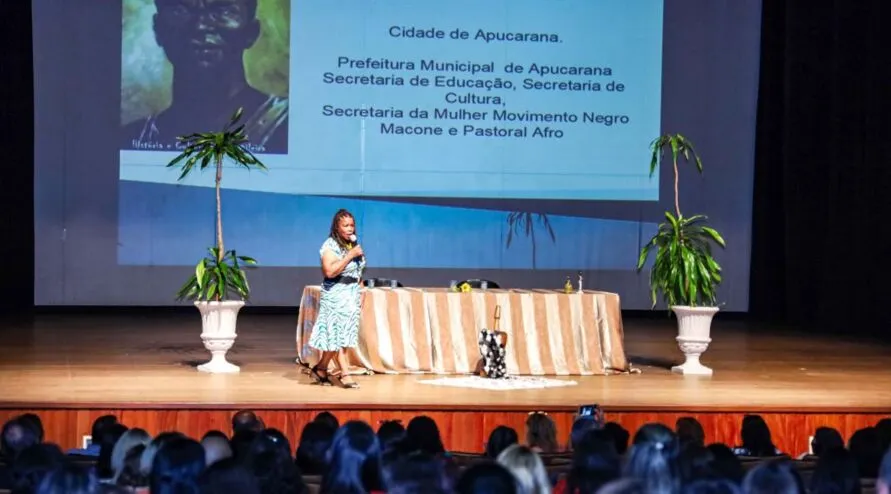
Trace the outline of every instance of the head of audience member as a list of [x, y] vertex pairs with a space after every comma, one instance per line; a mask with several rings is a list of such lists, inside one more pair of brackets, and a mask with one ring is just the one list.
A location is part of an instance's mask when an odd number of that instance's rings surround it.
[[805, 492], [800, 477], [789, 461], [766, 461], [759, 464], [748, 472], [743, 480], [742, 489], [746, 494], [800, 494]]
[[249, 453], [251, 446], [259, 432], [251, 429], [244, 429], [235, 433], [230, 440], [230, 445], [233, 457], [239, 460], [244, 459]]
[[685, 487], [684, 494], [741, 494], [740, 488], [737, 484], [726, 479], [702, 479], [694, 482]]
[[302, 430], [295, 456], [297, 465], [302, 475], [320, 475], [324, 472], [326, 464], [326, 454], [331, 444], [336, 431], [327, 424], [323, 422], [317, 422], [313, 421], [306, 424]]
[[621, 459], [615, 448], [614, 438], [602, 429], [592, 429], [574, 442], [573, 449], [572, 465], [566, 477], [567, 488], [564, 492], [596, 492], [605, 485], [621, 476]]
[[381, 423], [377, 431], [377, 436], [381, 446], [382, 451], [388, 451], [404, 440], [406, 433], [406, 429], [400, 420], [388, 420]]
[[679, 444], [674, 432], [663, 424], [649, 423], [640, 428], [635, 434], [628, 458], [624, 467], [626, 476], [638, 479], [645, 483], [648, 492], [657, 493], [675, 493], [679, 491], [681, 479], [679, 468]]
[[91, 436], [92, 444], [99, 446], [104, 433], [106, 429], [119, 423], [116, 416], [108, 414], [97, 417], [94, 421], [91, 428]]
[[494, 462], [477, 463], [464, 470], [457, 482], [455, 488], [455, 494], [517, 494], [521, 492], [515, 477], [506, 467]]
[[152, 439], [143, 451], [140, 461], [140, 475], [148, 481], [150, 477], [155, 456], [160, 449], [168, 442], [185, 437], [181, 432], [162, 432]]
[[291, 455], [291, 448], [290, 443], [286, 436], [276, 429], [269, 428], [257, 434], [244, 463], [257, 480], [261, 492], [303, 492], [305, 488], [300, 472]]
[[231, 420], [232, 424], [233, 436], [242, 431], [250, 430], [251, 431], [258, 432], [264, 429], [264, 425], [261, 419], [251, 410], [240, 410], [233, 415]]
[[260, 494], [261, 492], [258, 481], [246, 467], [234, 458], [226, 458], [209, 465], [199, 477], [198, 482], [201, 494]]
[[685, 445], [680, 443], [681, 447], [678, 461], [681, 478], [682, 488], [701, 480], [709, 480], [721, 477], [714, 469], [714, 457], [711, 451], [703, 445], [698, 444], [694, 442], [689, 442]]
[[696, 419], [692, 417], [681, 417], [676, 422], [675, 431], [682, 448], [688, 444], [692, 444], [704, 447], [705, 445], [705, 437], [704, 430], [700, 422]]
[[33, 428], [38, 436], [38, 442], [44, 442], [44, 430], [43, 426], [42, 421], [38, 415], [34, 413], [26, 413], [19, 416], [20, 421], [24, 424]]
[[851, 437], [849, 441], [848, 448], [858, 465], [859, 474], [861, 478], [876, 478], [884, 451], [881, 450], [881, 444], [875, 427], [868, 427], [856, 431]]
[[112, 476], [116, 481], [123, 471], [128, 452], [133, 448], [140, 445], [144, 446], [150, 443], [151, 437], [146, 431], [140, 428], [134, 428], [128, 430], [121, 435], [114, 445], [111, 454], [110, 464], [112, 472]]
[[98, 444], [100, 449], [96, 467], [96, 474], [101, 479], [110, 479], [114, 477], [115, 471], [112, 462], [112, 458], [115, 445], [119, 440], [129, 429], [122, 424], [116, 423], [103, 429], [101, 435], [97, 438], [93, 438], [94, 444]]
[[529, 494], [550, 494], [551, 484], [543, 462], [537, 453], [527, 446], [516, 444], [509, 447], [498, 456], [497, 462], [508, 469], [515, 477], [520, 491]]
[[201, 444], [205, 451], [205, 459], [207, 467], [223, 459], [229, 458], [233, 456], [232, 449], [229, 440], [224, 436], [219, 434], [205, 434], [201, 441]]
[[886, 451], [883, 457], [877, 477], [876, 482], [876, 494], [891, 494], [891, 449]]
[[434, 456], [444, 454], [445, 450], [437, 424], [433, 419], [427, 416], [417, 416], [410, 421], [406, 429], [406, 440], [410, 446], [410, 452], [419, 451]]
[[810, 479], [809, 494], [860, 494], [861, 488], [858, 466], [852, 455], [846, 449], [836, 447], [822, 452]]
[[40, 443], [39, 433], [33, 427], [29, 426], [18, 417], [6, 422], [3, 427], [0, 439], [0, 451], [8, 463], [14, 463], [18, 455], [27, 448]]
[[100, 492], [99, 482], [95, 474], [86, 467], [67, 462], [47, 473], [43, 478], [38, 487], [34, 492], [38, 494], [95, 494]]
[[229, 437], [223, 431], [215, 429], [207, 431], [202, 437], [202, 440], [212, 437], [217, 437], [228, 441]]
[[604, 425], [603, 429], [612, 437], [615, 443], [616, 452], [620, 455], [624, 455], [627, 451], [628, 445], [630, 438], [630, 434], [626, 429], [616, 422], [609, 422]]
[[388, 494], [446, 494], [452, 492], [447, 472], [443, 460], [425, 453], [420, 452], [398, 457], [384, 468], [384, 478]]
[[707, 448], [712, 456], [712, 461], [711, 468], [715, 475], [720, 478], [727, 479], [737, 485], [741, 484], [746, 473], [741, 461], [734, 453], [732, 449], [726, 445], [721, 443], [712, 443]]
[[499, 454], [511, 446], [519, 443], [518, 433], [513, 428], [501, 425], [495, 428], [491, 433], [485, 446], [485, 456], [492, 459], [498, 458]]
[[575, 450], [578, 444], [587, 433], [588, 431], [601, 429], [601, 424], [595, 417], [587, 416], [576, 418], [573, 423], [570, 434], [570, 439], [569, 443], [570, 449]]
[[379, 442], [375, 433], [368, 424], [358, 421], [349, 421], [337, 430], [327, 454], [327, 468], [323, 475], [321, 489], [321, 493], [360, 492], [369, 492], [375, 490], [383, 490], [381, 452]]
[[121, 470], [117, 475], [114, 483], [120, 487], [132, 489], [146, 487], [148, 483], [147, 477], [141, 473], [141, 458], [148, 445], [146, 444], [140, 444], [132, 447], [126, 452]]
[[879, 440], [881, 445], [881, 449], [883, 452], [891, 449], [891, 418], [884, 418], [876, 424], [875, 428], [879, 437]]
[[314, 417], [313, 422], [320, 422], [328, 426], [336, 431], [340, 426], [339, 420], [332, 413], [327, 411], [324, 411], [319, 413]]
[[198, 491], [198, 479], [205, 467], [204, 449], [199, 442], [185, 436], [181, 436], [164, 442], [154, 457], [149, 478], [149, 486], [151, 494], [175, 494]]
[[830, 450], [837, 448], [844, 448], [844, 441], [841, 435], [836, 429], [828, 427], [818, 427], [815, 431], [811, 446], [812, 451], [814, 456], [820, 456]]
[[545, 453], [551, 453], [558, 452], [560, 448], [558, 443], [556, 425], [552, 418], [546, 412], [532, 412], [527, 417], [525, 425], [526, 427], [526, 445], [538, 452]]
[[59, 447], [53, 444], [40, 443], [29, 446], [20, 452], [12, 466], [12, 493], [27, 493], [34, 492], [47, 474], [63, 466], [66, 460], [65, 456]]
[[748, 456], [761, 457], [768, 457], [777, 456], [778, 452], [772, 441], [770, 429], [762, 417], [758, 415], [746, 415], [743, 419], [741, 429], [742, 448], [746, 450]]

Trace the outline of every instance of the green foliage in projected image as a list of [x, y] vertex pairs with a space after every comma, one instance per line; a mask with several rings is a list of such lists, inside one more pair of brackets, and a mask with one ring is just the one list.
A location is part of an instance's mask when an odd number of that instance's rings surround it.
[[712, 255], [712, 243], [725, 247], [725, 241], [716, 230], [705, 225], [707, 217], [702, 215], [682, 216], [679, 205], [679, 184], [678, 161], [681, 157], [688, 163], [692, 158], [698, 172], [702, 174], [702, 163], [691, 142], [681, 134], [669, 134], [658, 137], [651, 144], [652, 156], [650, 164], [650, 176], [652, 177], [661, 161], [666, 150], [670, 151], [674, 176], [674, 198], [675, 214], [669, 211], [664, 212], [667, 221], [660, 224], [656, 233], [641, 250], [637, 265], [638, 272], [643, 269], [651, 251], [655, 249], [655, 256], [650, 275], [651, 298], [654, 308], [660, 293], [667, 306], [714, 306], [716, 302], [716, 288], [722, 282], [721, 268]]
[[223, 175], [223, 167], [225, 160], [241, 168], [266, 170], [266, 166], [253, 155], [248, 148], [248, 141], [243, 124], [239, 125], [244, 109], [239, 108], [222, 131], [214, 132], [195, 133], [177, 138], [184, 151], [167, 164], [167, 167], [179, 167], [181, 172], [178, 180], [182, 180], [195, 170], [204, 170], [210, 166], [215, 166], [216, 230], [216, 245], [208, 249], [209, 255], [201, 259], [195, 267], [195, 272], [177, 293], [177, 300], [188, 299], [202, 301], [219, 301], [228, 299], [233, 293], [243, 300], [247, 300], [250, 295], [250, 288], [244, 268], [256, 265], [256, 260], [250, 257], [238, 255], [235, 250], [226, 251], [224, 245], [221, 200], [221, 186]]

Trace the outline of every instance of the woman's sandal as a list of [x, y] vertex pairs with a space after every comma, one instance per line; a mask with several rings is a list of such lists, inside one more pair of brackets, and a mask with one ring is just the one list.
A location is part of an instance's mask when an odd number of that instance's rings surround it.
[[[330, 385], [330, 374], [326, 371], [320, 371], [319, 366], [314, 366], [309, 369], [309, 374], [315, 383], [321, 385]], [[324, 376], [319, 372], [325, 372]]]
[[355, 382], [344, 382], [342, 378], [344, 374], [340, 371], [337, 371], [333, 373], [328, 373], [328, 378], [332, 384], [333, 384], [346, 389], [352, 389], [359, 388], [359, 384]]

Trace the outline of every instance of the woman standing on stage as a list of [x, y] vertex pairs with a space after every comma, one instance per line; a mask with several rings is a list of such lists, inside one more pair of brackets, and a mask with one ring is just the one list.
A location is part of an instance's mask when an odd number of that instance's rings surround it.
[[[355, 221], [353, 215], [345, 209], [340, 209], [335, 215], [332, 221], [329, 236], [320, 248], [321, 264], [324, 280], [322, 285], [318, 315], [309, 342], [310, 346], [323, 352], [318, 364], [310, 369], [311, 376], [319, 383], [332, 383], [345, 388], [355, 388], [359, 386], [348, 375], [348, 364], [346, 349], [357, 346], [361, 305], [360, 291], [361, 279], [366, 263], [362, 248], [355, 244]], [[335, 372], [328, 372], [329, 364], [333, 359], [337, 368]]]

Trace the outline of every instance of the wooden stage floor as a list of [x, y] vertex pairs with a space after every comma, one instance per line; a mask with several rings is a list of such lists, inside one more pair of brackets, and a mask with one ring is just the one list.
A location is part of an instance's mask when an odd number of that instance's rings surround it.
[[[669, 420], [688, 413], [700, 417], [723, 415], [737, 422], [735, 426], [715, 424], [713, 434], [722, 437], [733, 434], [743, 413], [764, 413], [781, 422], [789, 414], [808, 415], [800, 425], [807, 427], [830, 418], [846, 430], [891, 412], [891, 368], [886, 364], [889, 347], [869, 342], [844, 341], [837, 338], [755, 330], [742, 322], [715, 320], [712, 344], [702, 361], [716, 370], [713, 377], [687, 377], [670, 374], [669, 367], [682, 359], [674, 341], [675, 329], [673, 320], [625, 320], [626, 352], [640, 374], [560, 378], [577, 381], [577, 386], [521, 391], [485, 391], [420, 384], [431, 375], [359, 376], [360, 390], [314, 386], [295, 366], [295, 315], [243, 315], [239, 320], [239, 336], [229, 359], [243, 367], [239, 375], [206, 375], [193, 367], [208, 359], [199, 338], [200, 322], [197, 313], [149, 315], [144, 312], [133, 315], [42, 315], [29, 322], [5, 324], [0, 349], [0, 408], [9, 414], [16, 410], [80, 410], [82, 415], [66, 428], [89, 428], [89, 417], [101, 410], [173, 413], [177, 410], [220, 410], [222, 414], [207, 423], [225, 425], [225, 414], [241, 408], [265, 409], [279, 414], [310, 413], [325, 409], [359, 414], [367, 420], [425, 413], [500, 413], [505, 421], [520, 424], [529, 410], [546, 410], [560, 417], [560, 428], [565, 431], [578, 404], [599, 403], [612, 417], [624, 417], [628, 428], [648, 420]], [[287, 418], [286, 429], [296, 429], [298, 424]]]

